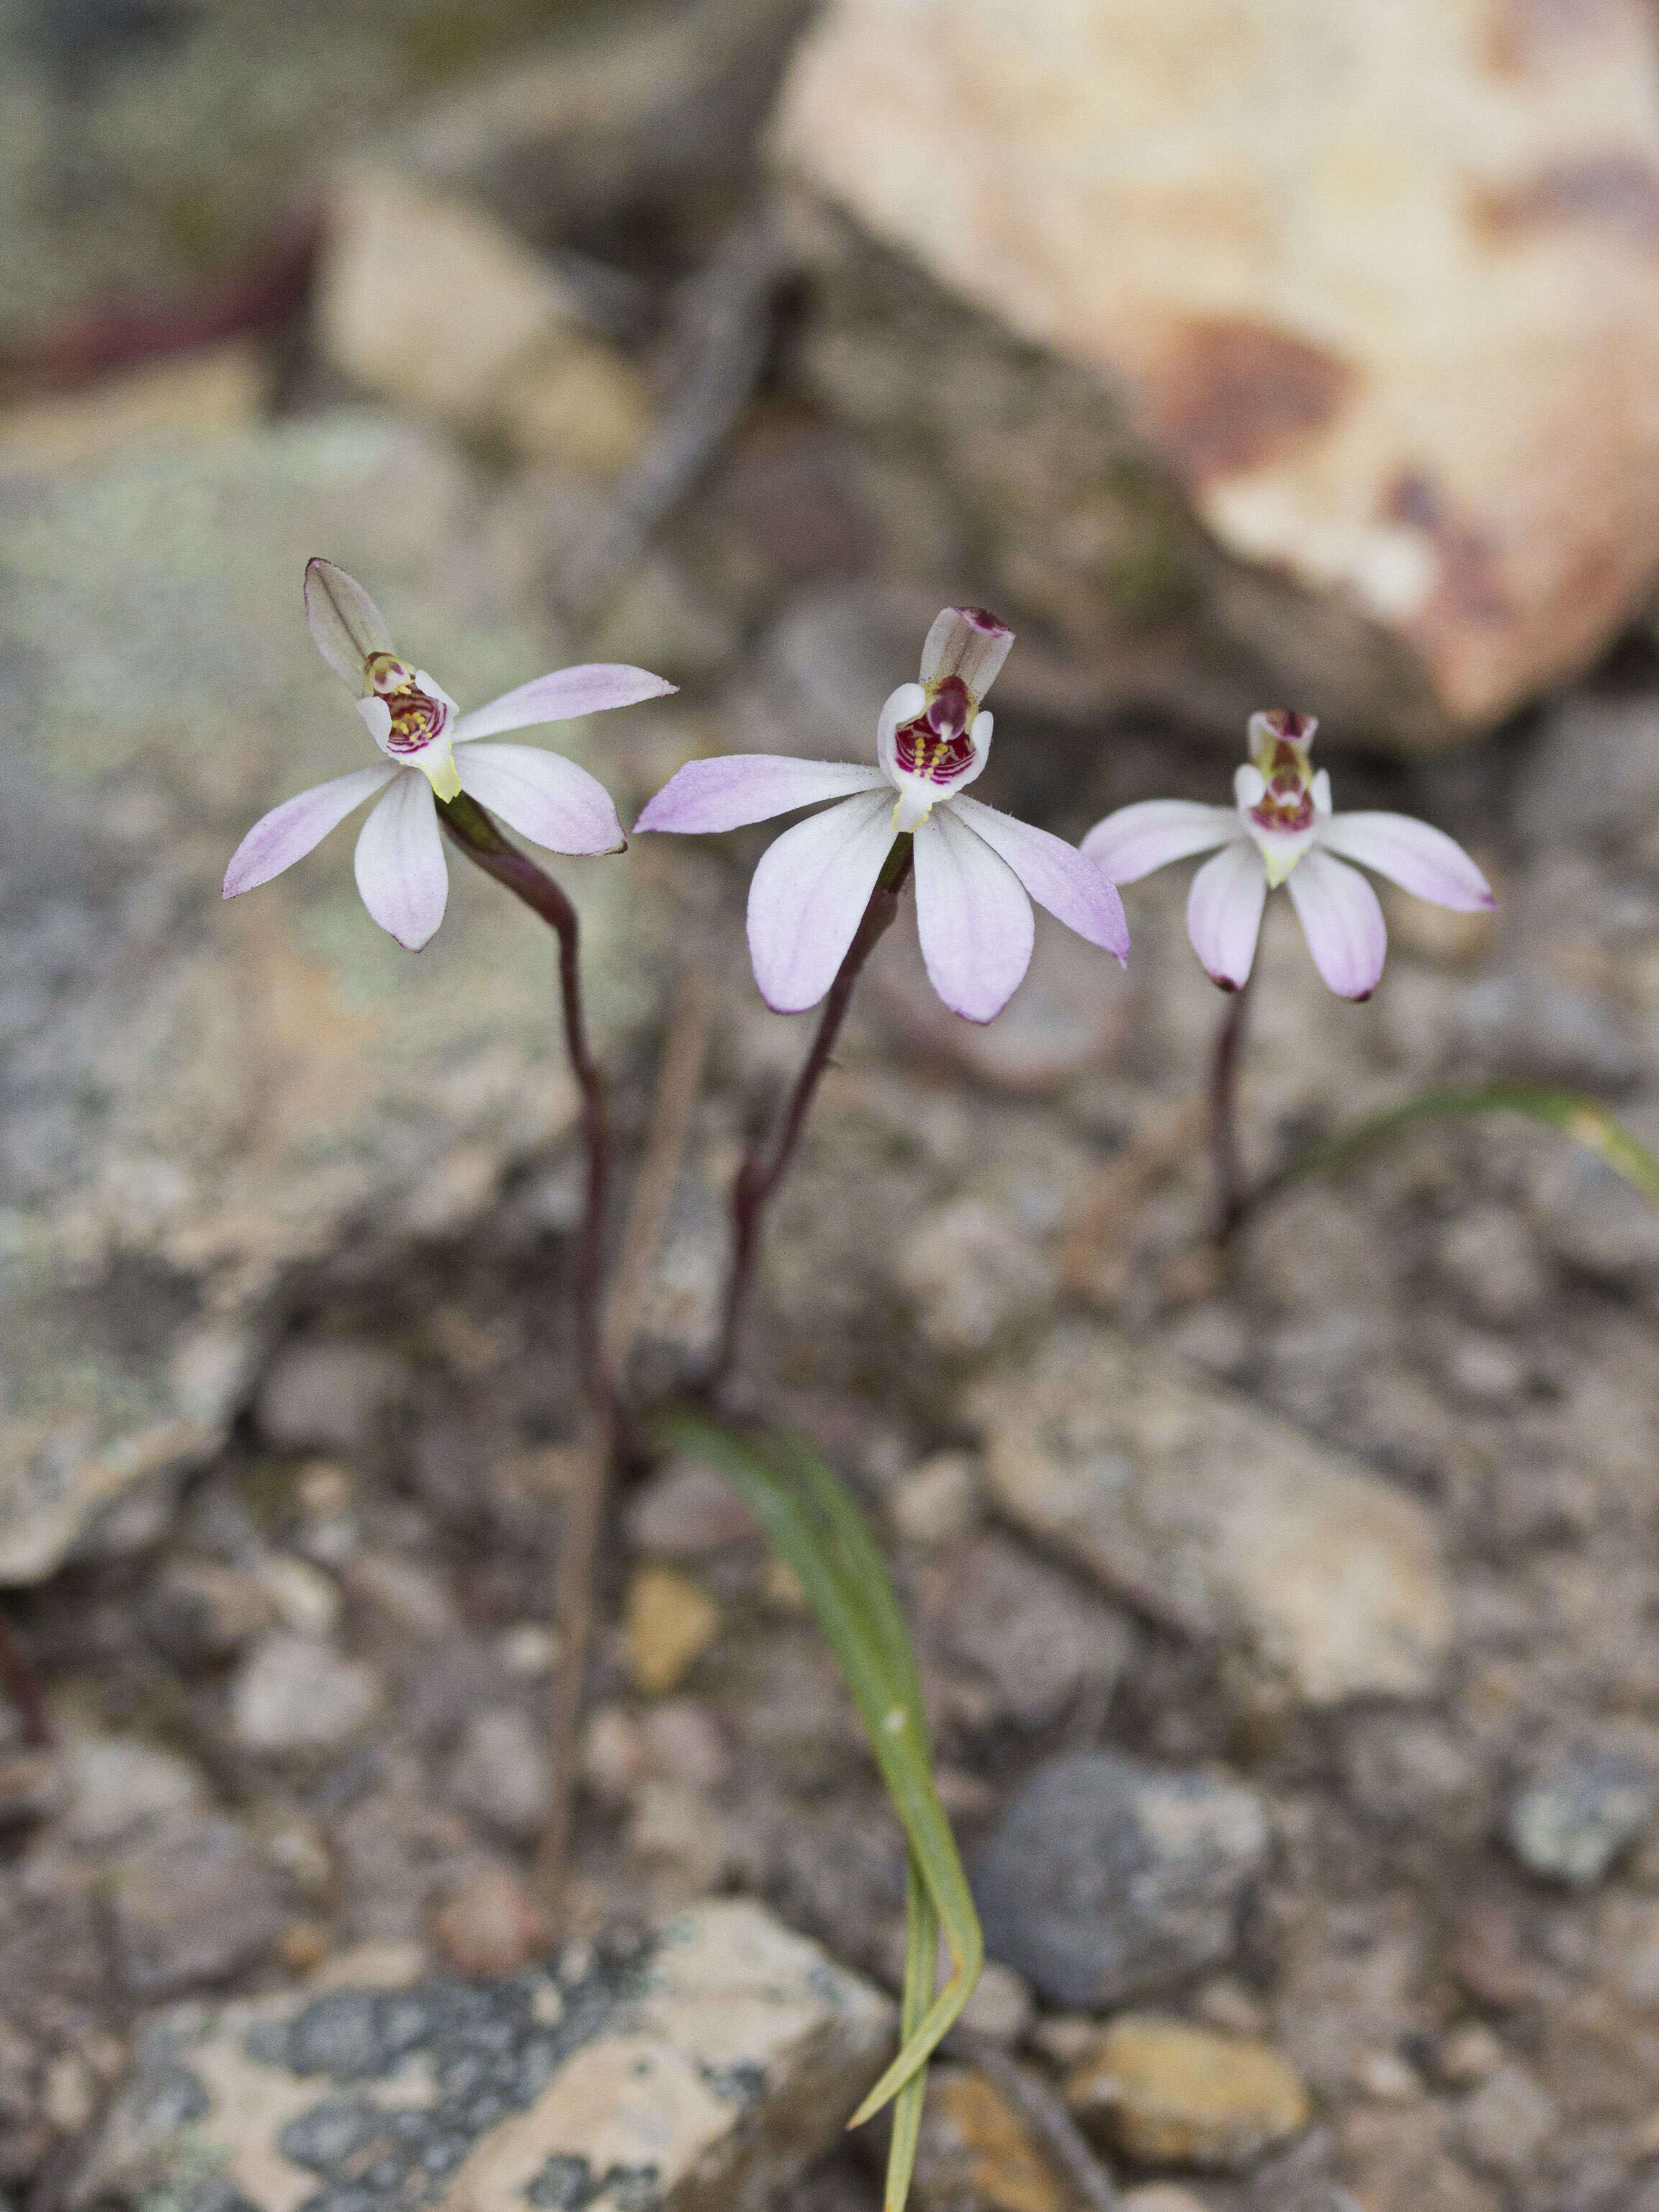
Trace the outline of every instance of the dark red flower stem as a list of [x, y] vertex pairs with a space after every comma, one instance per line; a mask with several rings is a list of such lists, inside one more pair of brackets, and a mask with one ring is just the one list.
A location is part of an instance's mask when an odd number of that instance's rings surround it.
[[31, 1746], [46, 1747], [55, 1742], [55, 1733], [46, 1705], [40, 1677], [3, 1614], [0, 1614], [0, 1688], [15, 1707], [21, 1722], [24, 1739]]
[[559, 941], [559, 983], [567, 1052], [582, 1097], [581, 1128], [586, 1166], [585, 1201], [579, 1239], [574, 1304], [578, 1358], [584, 1390], [591, 1404], [611, 1403], [611, 1384], [603, 1370], [599, 1349], [599, 1317], [602, 1288], [604, 1222], [611, 1168], [608, 1109], [603, 1074], [592, 1053], [580, 993], [579, 916], [567, 895], [538, 866], [509, 841], [475, 800], [465, 794], [439, 804], [439, 816], [449, 837], [476, 865], [510, 890], [556, 932]]
[[751, 1285], [768, 1206], [792, 1163], [819, 1084], [830, 1063], [857, 980], [873, 949], [897, 915], [901, 893], [912, 869], [912, 839], [907, 833], [896, 839], [854, 938], [826, 996], [813, 1042], [769, 1143], [756, 1143], [747, 1152], [734, 1178], [730, 1199], [733, 1242], [723, 1307], [721, 1332], [714, 1358], [702, 1383], [699, 1395], [710, 1402], [718, 1398], [735, 1362], [743, 1317]]
[[1247, 1036], [1249, 998], [1255, 974], [1254, 964], [1243, 986], [1228, 994], [1212, 1060], [1208, 1132], [1214, 1187], [1216, 1242], [1224, 1245], [1236, 1231], [1246, 1210], [1248, 1198], [1238, 1144], [1237, 1095], [1241, 1060]]
[[556, 1902], [566, 1874], [574, 1820], [579, 1735], [594, 1615], [594, 1589], [618, 1426], [615, 1384], [604, 1363], [601, 1326], [605, 1218], [611, 1166], [605, 1085], [588, 1039], [580, 988], [579, 917], [564, 891], [504, 836], [477, 802], [464, 794], [438, 806], [446, 833], [470, 860], [518, 897], [556, 932], [559, 943], [559, 983], [567, 1050], [582, 1097], [581, 1126], [586, 1165], [585, 1204], [579, 1237], [574, 1303], [579, 1370], [589, 1414], [579, 1472], [563, 1496], [553, 1601], [559, 1650], [550, 1691], [550, 1808], [536, 1862], [539, 1886], [550, 1905]]

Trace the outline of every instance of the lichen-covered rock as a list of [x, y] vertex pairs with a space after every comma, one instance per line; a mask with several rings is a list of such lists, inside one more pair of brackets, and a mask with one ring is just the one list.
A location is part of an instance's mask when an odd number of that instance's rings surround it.
[[[1179, 0], [1150, 21], [1137, 0], [1023, 13], [994, 0], [836, 0], [797, 55], [775, 129], [783, 165], [855, 218], [863, 244], [824, 246], [822, 313], [807, 358], [841, 412], [947, 478], [1002, 602], [1042, 612], [1107, 668], [1139, 617], [1179, 617], [1184, 598], [1205, 603], [1192, 641], [1249, 646], [1304, 704], [1417, 742], [1492, 719], [1591, 656], [1638, 599], [1659, 557], [1659, 84], [1652, 18], [1638, 0], [1431, 0], [1344, 15], [1340, 34], [1313, 35], [1296, 0]], [[1232, 560], [1206, 562], [1171, 487]]]
[[[418, 958], [399, 951], [363, 914], [352, 879], [350, 824], [290, 872], [228, 907], [219, 898], [224, 863], [254, 817], [286, 795], [364, 763], [362, 727], [307, 638], [298, 589], [306, 557], [326, 550], [372, 584], [398, 634], [469, 705], [551, 665], [555, 643], [519, 621], [482, 539], [472, 481], [437, 447], [374, 416], [343, 413], [238, 436], [155, 441], [90, 472], [0, 474], [0, 1585], [49, 1574], [109, 1501], [212, 1449], [246, 1385], [268, 1299], [289, 1267], [334, 1250], [349, 1225], [393, 1239], [453, 1231], [489, 1201], [500, 1170], [569, 1128], [574, 1101], [550, 1006], [548, 933], [471, 869], [456, 864], [445, 926]], [[594, 861], [560, 866], [586, 918], [588, 970], [602, 1032], [649, 1010], [651, 900]], [[626, 957], [610, 921], [623, 896], [629, 913]], [[582, 749], [579, 724], [557, 733], [562, 750]]]
[[1326, 1706], [1358, 1694], [1418, 1696], [1431, 1690], [1451, 1638], [1451, 1598], [1432, 1523], [1419, 1504], [1258, 1405], [1200, 1382], [1099, 1327], [1075, 1325], [1054, 1331], [1035, 1358], [1005, 1370], [978, 1389], [971, 1406], [985, 1432], [987, 1475], [1001, 1507], [1024, 1528], [1094, 1573], [1122, 1597], [1187, 1633], [1230, 1648], [1300, 1701]]
[[665, 1923], [625, 1957], [580, 1948], [556, 1962], [503, 1979], [332, 1985], [321, 1994], [179, 2008], [161, 2016], [143, 2035], [137, 2073], [108, 2118], [72, 2192], [76, 2208], [111, 2201], [290, 2212], [307, 2202], [317, 2211], [586, 2212], [757, 2212], [839, 2129], [889, 2052], [893, 2021], [888, 2002], [749, 1901], [707, 1905]]

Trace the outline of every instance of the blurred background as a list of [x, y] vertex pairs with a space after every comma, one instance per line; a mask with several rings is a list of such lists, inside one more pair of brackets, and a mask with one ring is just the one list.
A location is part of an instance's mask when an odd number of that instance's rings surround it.
[[[1036, 0], [629, 1], [0, 1], [0, 1606], [15, 1645], [0, 1717], [0, 2204], [6, 2211], [761, 2207], [849, 2212], [880, 2201], [869, 2152], [836, 2139], [902, 1968], [903, 1856], [856, 1724], [797, 1588], [712, 1476], [671, 1461], [627, 1489], [611, 1553], [568, 1924], [546, 1924], [527, 1874], [545, 1802], [550, 1578], [578, 1423], [563, 1310], [580, 1180], [541, 936], [477, 878], [416, 961], [367, 921], [341, 832], [277, 883], [222, 907], [224, 860], [263, 809], [362, 762], [361, 732], [302, 624], [305, 558], [343, 564], [463, 708], [570, 659], [638, 661], [680, 686], [673, 700], [556, 733], [633, 811], [685, 759], [734, 749], [862, 760], [940, 605], [985, 603], [1016, 626], [983, 795], [1071, 838], [1136, 798], [1225, 799], [1253, 708], [1312, 711], [1338, 804], [1420, 813], [1468, 845], [1498, 890], [1498, 916], [1455, 916], [1390, 891], [1389, 971], [1363, 1007], [1324, 992], [1283, 901], [1269, 906], [1242, 1099], [1251, 1167], [1434, 1082], [1509, 1075], [1585, 1089], [1659, 1146], [1659, 31], [1646, 0]], [[1129, 973], [1055, 928], [1006, 1014], [972, 1030], [931, 998], [908, 918], [882, 947], [774, 1231], [749, 1353], [756, 1406], [816, 1437], [864, 1498], [895, 1559], [994, 1964], [930, 2109], [917, 2187], [921, 2212], [1061, 2212], [1085, 2198], [987, 2048], [1073, 2113], [1125, 2212], [1659, 2212], [1659, 1220], [1589, 1154], [1510, 1121], [1433, 1127], [1262, 1208], [1224, 1266], [1212, 1251], [1200, 1099], [1219, 1004], [1186, 945], [1183, 868], [1131, 888]], [[756, 998], [742, 943], [750, 833], [559, 867], [581, 906], [625, 1165], [638, 1160], [676, 969], [712, 992], [706, 1078], [634, 1357], [641, 1392], [668, 1395], [712, 1340], [730, 1170], [808, 1042]], [[678, 1910], [694, 1914], [676, 1999], [629, 2011]], [[622, 2119], [591, 2119], [644, 2035], [656, 2074]]]

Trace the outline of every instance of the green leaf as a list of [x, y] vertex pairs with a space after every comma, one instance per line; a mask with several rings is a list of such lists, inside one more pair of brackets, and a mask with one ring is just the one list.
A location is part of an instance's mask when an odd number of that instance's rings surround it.
[[[904, 1829], [908, 1849], [907, 1960], [900, 2051], [848, 2124], [856, 2126], [896, 2099], [885, 2212], [902, 2212], [914, 2163], [927, 2060], [968, 2002], [983, 1966], [982, 1939], [969, 1885], [934, 1784], [919, 1669], [890, 1576], [856, 1503], [824, 1461], [799, 1438], [750, 1438], [698, 1416], [673, 1416], [658, 1425], [664, 1441], [702, 1457], [738, 1490], [803, 1584], [860, 1713], [874, 1756]], [[944, 1988], [934, 1995], [939, 1940], [942, 1931], [953, 1969]]]
[[1309, 1176], [1340, 1168], [1417, 1121], [1504, 1112], [1516, 1114], [1555, 1127], [1599, 1158], [1659, 1208], [1659, 1161], [1592, 1097], [1570, 1090], [1522, 1082], [1494, 1082], [1490, 1084], [1447, 1086], [1424, 1093], [1369, 1118], [1297, 1155], [1261, 1187], [1253, 1205]]

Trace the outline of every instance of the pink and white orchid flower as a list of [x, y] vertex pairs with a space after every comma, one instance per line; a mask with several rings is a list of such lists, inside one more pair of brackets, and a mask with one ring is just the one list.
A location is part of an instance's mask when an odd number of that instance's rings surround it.
[[550, 672], [465, 714], [428, 674], [398, 658], [379, 608], [358, 583], [326, 559], [308, 562], [303, 590], [308, 627], [323, 658], [356, 696], [357, 709], [385, 761], [299, 793], [257, 821], [232, 856], [222, 891], [229, 898], [272, 879], [311, 851], [338, 823], [371, 796], [383, 793], [356, 841], [354, 872], [370, 917], [408, 950], [419, 951], [434, 933], [446, 909], [448, 880], [436, 804], [465, 793], [532, 842], [562, 854], [591, 855], [621, 852], [627, 843], [609, 793], [590, 774], [562, 757], [533, 747], [481, 742], [506, 731], [563, 720], [664, 696], [677, 688], [641, 668], [594, 663]]
[[1413, 817], [1383, 811], [1334, 814], [1328, 774], [1310, 769], [1309, 753], [1317, 724], [1312, 716], [1281, 709], [1253, 714], [1249, 726], [1251, 758], [1235, 773], [1233, 809], [1180, 800], [1155, 800], [1126, 806], [1103, 819], [1083, 840], [1082, 851], [1116, 884], [1131, 883], [1169, 862], [1221, 847], [1194, 878], [1186, 914], [1190, 940], [1207, 974], [1224, 990], [1241, 990], [1250, 975], [1267, 892], [1285, 883], [1320, 975], [1333, 993], [1358, 1001], [1369, 998], [1382, 977], [1387, 932], [1380, 905], [1369, 883], [1344, 860], [1356, 860], [1428, 901], [1457, 911], [1491, 910], [1497, 902], [1480, 870], [1449, 836]]
[[987, 763], [994, 719], [980, 704], [1012, 645], [1013, 632], [984, 610], [947, 608], [936, 618], [924, 646], [920, 681], [900, 685], [882, 708], [877, 734], [878, 765], [812, 762], [786, 756], [739, 755], [693, 762], [680, 769], [640, 815], [635, 831], [725, 832], [828, 799], [840, 803], [784, 832], [763, 856], [750, 884], [747, 939], [760, 994], [775, 1012], [803, 1012], [828, 994], [899, 836], [912, 836], [918, 929], [929, 976], [943, 1003], [966, 1019], [983, 1024], [999, 1014], [1027, 972], [1034, 942], [1033, 898], [1084, 938], [1124, 959], [1129, 943], [1121, 899], [1106, 878], [1060, 838], [963, 795]]

